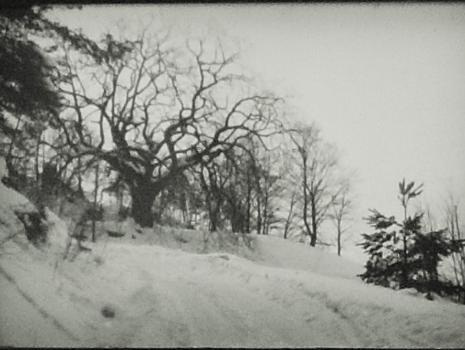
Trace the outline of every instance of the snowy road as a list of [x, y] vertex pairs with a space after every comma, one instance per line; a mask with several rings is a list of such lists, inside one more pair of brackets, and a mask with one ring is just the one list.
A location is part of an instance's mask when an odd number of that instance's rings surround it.
[[[412, 347], [464, 347], [465, 308], [454, 304], [428, 301], [382, 288], [364, 285], [356, 279], [338, 277], [335, 269], [325, 276], [310, 271], [293, 269], [287, 267], [266, 266], [228, 254], [199, 255], [152, 246], [109, 243], [95, 247], [94, 252], [103, 259], [103, 264], [96, 264], [91, 255], [78, 263], [60, 266], [59, 273], [48, 276], [54, 282], [47, 281], [46, 271], [35, 271], [33, 275], [46, 277], [31, 281], [26, 278], [32, 274], [17, 260], [2, 258], [0, 262], [3, 268], [16, 278], [20, 288], [30, 294], [35, 293], [37, 302], [79, 341], [68, 339], [65, 343], [66, 334], [48, 340], [54, 345], [69, 344], [88, 346], [143, 346], [184, 347], [189, 346], [238, 347], [301, 347], [324, 346], [366, 347], [381, 346]], [[108, 304], [117, 312], [114, 318], [106, 319], [101, 316], [100, 308]], [[4, 316], [9, 307], [2, 302], [0, 311]], [[27, 334], [20, 335], [23, 343], [27, 343]], [[272, 244], [265, 247], [268, 252], [274, 249]], [[269, 265], [274, 264], [269, 254]]]
[[[304, 291], [293, 291], [282, 281], [267, 281], [267, 278], [232, 269], [223, 259], [228, 255], [213, 257], [207, 264], [212, 266], [199, 266], [193, 263], [194, 271], [184, 270], [173, 271], [169, 278], [164, 273], [156, 274], [145, 272], [143, 278], [148, 284], [132, 293], [128, 301], [145, 300], [141, 305], [151, 305], [144, 316], [135, 320], [131, 328], [135, 330], [129, 342], [117, 345], [144, 346], [226, 346], [276, 346], [280, 347], [291, 346], [326, 345], [359, 345], [356, 335], [344, 320], [315, 298], [305, 296]], [[209, 271], [208, 277], [201, 276], [195, 271], [206, 267]], [[306, 305], [295, 302], [296, 298], [307, 299]]]

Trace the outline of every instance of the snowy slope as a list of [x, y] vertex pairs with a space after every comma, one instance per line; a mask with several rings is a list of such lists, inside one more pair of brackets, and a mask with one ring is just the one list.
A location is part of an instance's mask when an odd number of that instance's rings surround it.
[[356, 275], [363, 271], [363, 266], [332, 253], [322, 251], [318, 249], [314, 249], [296, 242], [281, 239], [280, 237], [256, 235], [254, 241], [257, 261], [266, 265], [271, 266], [300, 270], [304, 270], [328, 276], [343, 277], [353, 279], [357, 279]]
[[[431, 302], [378, 287], [364, 285], [360, 282], [343, 277], [331, 277], [300, 269], [266, 266], [227, 253], [196, 254], [155, 246], [109, 242], [94, 245], [92, 254], [82, 255], [73, 263], [65, 262], [54, 269], [46, 258], [38, 252], [26, 254], [11, 249], [1, 257], [0, 300], [1, 345], [20, 345], [142, 346], [265, 346], [269, 347], [298, 346], [341, 346], [462, 347], [465, 343], [465, 308], [456, 304]], [[114, 318], [106, 319], [99, 312], [104, 305], [110, 305], [117, 312]], [[278, 247], [272, 239], [260, 238], [260, 244]], [[13, 277], [18, 288], [5, 277]]]

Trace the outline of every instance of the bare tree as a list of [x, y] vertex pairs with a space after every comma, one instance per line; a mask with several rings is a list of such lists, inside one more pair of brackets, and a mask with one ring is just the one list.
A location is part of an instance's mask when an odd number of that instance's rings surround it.
[[121, 175], [128, 186], [132, 201], [132, 215], [136, 222], [144, 226], [152, 226], [153, 218], [151, 208], [156, 198], [173, 178], [200, 163], [207, 163], [222, 153], [235, 147], [243, 139], [251, 135], [259, 137], [269, 132], [279, 99], [268, 94], [251, 93], [251, 87], [245, 78], [234, 73], [233, 66], [235, 55], [226, 55], [219, 45], [211, 49], [202, 41], [194, 45], [187, 41], [185, 49], [169, 47], [166, 39], [152, 39], [144, 31], [137, 41], [120, 43], [115, 40], [108, 34], [102, 44], [102, 50], [107, 53], [101, 64], [97, 65], [81, 56], [72, 55], [65, 45], [63, 51], [60, 91], [67, 97], [67, 112], [60, 122], [71, 158], [89, 155], [104, 161]]
[[201, 184], [205, 199], [205, 204], [209, 218], [209, 230], [214, 231], [224, 227], [224, 221], [228, 220], [230, 224], [231, 228], [234, 232], [247, 232], [247, 189], [246, 174], [248, 173], [246, 166], [248, 162], [246, 157], [237, 151], [231, 150], [213, 160], [207, 163], [202, 163], [194, 172], [197, 176]]
[[287, 239], [289, 234], [292, 223], [295, 216], [295, 212], [294, 210], [296, 202], [296, 192], [293, 191], [289, 202], [289, 206], [288, 215], [287, 215], [283, 230], [283, 239]]
[[334, 151], [330, 145], [324, 143], [319, 136], [319, 129], [314, 125], [309, 126], [301, 125], [290, 131], [290, 136], [298, 154], [297, 162], [301, 172], [301, 185], [302, 217], [306, 235], [311, 237], [310, 245], [315, 246], [317, 242], [319, 228], [327, 216], [328, 211], [337, 197], [337, 192], [334, 188], [333, 177], [336, 169], [337, 161]]
[[199, 178], [201, 185], [201, 187], [205, 195], [205, 204], [207, 208], [209, 223], [209, 231], [212, 232], [217, 231], [222, 226], [221, 221], [221, 210], [223, 205], [224, 197], [223, 198], [224, 189], [227, 179], [223, 176], [220, 165], [216, 162], [210, 162], [207, 164], [201, 164], [196, 173]]
[[[456, 241], [463, 242], [465, 239], [461, 225], [459, 221], [458, 204], [456, 200], [451, 195], [446, 205], [446, 214], [447, 226], [449, 234], [451, 239]], [[460, 248], [457, 252], [452, 253], [452, 264], [455, 280], [456, 285], [464, 290], [465, 286], [465, 249], [462, 244]], [[462, 302], [465, 303], [465, 295], [462, 295]]]
[[350, 198], [350, 187], [348, 181], [341, 182], [341, 188], [334, 202], [330, 212], [329, 217], [335, 226], [337, 231], [337, 250], [338, 256], [341, 256], [342, 244], [342, 237], [346, 230], [345, 223], [350, 213], [352, 206], [352, 201]]
[[280, 190], [279, 181], [280, 175], [272, 169], [272, 156], [265, 147], [260, 147], [260, 143], [250, 139], [241, 142], [235, 149], [228, 150], [211, 162], [204, 164], [194, 170], [201, 184], [205, 197], [205, 202], [210, 221], [210, 230], [215, 231], [219, 225], [224, 226], [222, 221], [227, 220], [234, 232], [249, 233], [254, 224], [258, 234], [268, 234], [271, 229], [276, 222], [276, 197]]

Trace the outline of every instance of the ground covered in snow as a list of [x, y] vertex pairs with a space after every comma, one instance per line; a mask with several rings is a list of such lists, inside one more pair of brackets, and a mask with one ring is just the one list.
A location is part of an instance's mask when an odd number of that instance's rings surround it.
[[[443, 301], [430, 301], [401, 292], [363, 284], [355, 275], [361, 271], [360, 266], [331, 254], [273, 237], [216, 234], [212, 235], [191, 230], [180, 230], [157, 227], [152, 230], [138, 230], [127, 224], [122, 238], [105, 238], [101, 226], [99, 242], [86, 244], [93, 251], [81, 253], [71, 260], [63, 260], [57, 249], [46, 248], [42, 251], [32, 246], [19, 245], [12, 239], [1, 245], [0, 264], [0, 346], [106, 346], [129, 347], [139, 346], [288, 347], [339, 346], [356, 347], [463, 347], [465, 343], [465, 307]], [[64, 230], [58, 219], [50, 215], [54, 230]], [[113, 317], [104, 317], [101, 309], [109, 310]], [[0, 231], [12, 227], [8, 226], [0, 226]]]

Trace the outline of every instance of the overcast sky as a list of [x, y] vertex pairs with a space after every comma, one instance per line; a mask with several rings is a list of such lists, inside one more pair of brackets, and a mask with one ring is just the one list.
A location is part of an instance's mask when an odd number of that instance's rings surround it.
[[[365, 5], [148, 5], [142, 6], [122, 5], [85, 7], [81, 10], [55, 10], [51, 15], [71, 27], [82, 27], [85, 33], [96, 36], [107, 30], [114, 31], [114, 24], [125, 22], [131, 26], [152, 16], [155, 22], [181, 35], [194, 34], [208, 36], [221, 36], [240, 46], [242, 50], [242, 62], [249, 70], [259, 75], [263, 84], [286, 96], [296, 115], [302, 120], [315, 121], [321, 127], [324, 137], [338, 146], [344, 163], [359, 174], [354, 188], [358, 199], [357, 216], [366, 216], [368, 208], [374, 207], [389, 214], [398, 214], [397, 183], [403, 177], [425, 183], [424, 200], [439, 214], [448, 191], [453, 192], [465, 208], [465, 5], [409, 5], [403, 4]], [[364, 228], [360, 222], [355, 226]]]

